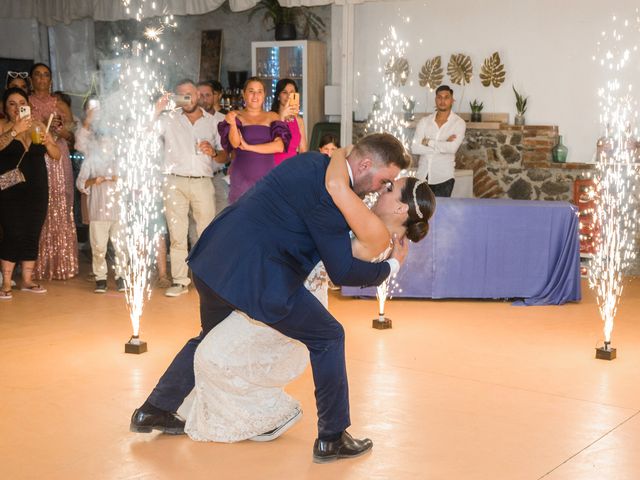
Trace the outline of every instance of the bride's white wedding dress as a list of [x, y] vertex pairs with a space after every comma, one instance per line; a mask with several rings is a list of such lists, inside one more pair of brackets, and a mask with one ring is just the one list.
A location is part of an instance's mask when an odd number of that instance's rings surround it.
[[[309, 361], [308, 350], [303, 344], [284, 335], [263, 323], [253, 320], [241, 312], [235, 311], [207, 334], [198, 347], [194, 359], [195, 387], [177, 412], [186, 419], [185, 432], [195, 441], [235, 442], [245, 440], [274, 429], [293, 417], [300, 407], [299, 402], [286, 393], [283, 387], [302, 374]], [[327, 273], [320, 262], [308, 277], [305, 285], [327, 308]]]
[[[199, 441], [236, 442], [252, 438], [279, 427], [299, 413], [300, 403], [284, 391], [284, 386], [302, 374], [309, 362], [308, 350], [302, 343], [285, 336], [262, 322], [256, 321], [239, 311], [235, 311], [208, 333], [197, 348], [194, 359], [195, 387], [178, 410], [178, 414], [186, 419], [185, 431], [191, 439]], [[328, 276], [321, 261], [311, 272], [304, 285], [327, 309], [328, 305]], [[372, 262], [382, 261], [388, 257], [392, 249], [392, 245]]]

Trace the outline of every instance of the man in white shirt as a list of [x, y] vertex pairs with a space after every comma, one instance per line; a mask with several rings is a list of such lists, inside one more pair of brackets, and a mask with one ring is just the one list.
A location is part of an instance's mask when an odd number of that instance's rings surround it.
[[[188, 229], [190, 208], [196, 225], [196, 232], [198, 237], [215, 216], [214, 191], [212, 179], [219, 163], [224, 164], [226, 154], [222, 149], [215, 119], [198, 105], [199, 94], [195, 83], [190, 80], [183, 80], [176, 85], [175, 94], [184, 101], [182, 107], [160, 116], [159, 121], [160, 132], [164, 139], [164, 170], [165, 177], [164, 200], [165, 212], [170, 238], [171, 273], [173, 278], [173, 285], [166, 290], [165, 295], [172, 297], [187, 293], [190, 282], [186, 260], [188, 252]], [[155, 110], [159, 113], [166, 108], [170, 96], [165, 95], [158, 102]]]
[[91, 97], [84, 103], [85, 118], [75, 134], [75, 148], [85, 155], [76, 182], [77, 189], [82, 193], [88, 195], [89, 232], [92, 256], [92, 269], [96, 282], [95, 293], [105, 293], [107, 289], [107, 278], [108, 270], [106, 258], [108, 243], [110, 239], [117, 257], [114, 265], [117, 291], [125, 291], [125, 256], [118, 238], [121, 233], [116, 183], [118, 171], [113, 138], [97, 132], [94, 123], [99, 113], [99, 104], [96, 98]]
[[420, 155], [417, 175], [418, 179], [426, 179], [435, 196], [450, 197], [454, 185], [455, 155], [465, 136], [466, 126], [465, 121], [451, 110], [454, 102], [452, 89], [446, 85], [442, 85], [436, 89], [436, 112], [423, 118], [418, 122], [411, 148], [412, 153]]
[[[225, 119], [225, 114], [221, 111], [220, 100], [222, 97], [222, 85], [216, 81], [200, 81], [197, 85], [198, 92], [200, 97], [199, 104], [205, 111], [213, 116], [217, 127], [218, 123]], [[215, 192], [215, 203], [216, 215], [220, 213], [228, 204], [229, 184], [225, 178], [226, 173], [225, 163], [218, 163], [214, 168], [213, 181]]]

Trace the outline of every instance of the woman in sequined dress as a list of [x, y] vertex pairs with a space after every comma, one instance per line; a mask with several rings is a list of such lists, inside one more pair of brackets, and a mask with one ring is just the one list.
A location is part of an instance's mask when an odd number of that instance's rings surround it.
[[52, 77], [50, 68], [46, 64], [37, 63], [32, 68], [30, 73], [33, 91], [29, 98], [33, 118], [47, 124], [51, 114], [54, 114], [51, 129], [61, 153], [60, 161], [46, 161], [48, 174], [49, 194], [48, 210], [39, 245], [39, 253], [34, 272], [34, 278], [41, 279], [66, 280], [78, 274], [78, 249], [76, 231], [73, 214], [74, 181], [67, 141], [72, 139], [73, 134], [67, 126], [72, 122], [72, 116], [68, 106], [51, 94]]

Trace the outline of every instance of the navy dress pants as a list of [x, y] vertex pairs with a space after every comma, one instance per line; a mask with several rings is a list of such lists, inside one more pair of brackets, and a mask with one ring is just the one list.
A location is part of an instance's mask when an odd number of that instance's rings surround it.
[[233, 312], [236, 308], [223, 300], [194, 274], [193, 281], [199, 295], [200, 301], [201, 332], [198, 336], [190, 339], [176, 356], [153, 390], [148, 399], [149, 403], [165, 411], [175, 412], [195, 385], [193, 362], [196, 349], [199, 344], [211, 330]]
[[318, 418], [318, 438], [328, 438], [340, 433], [348, 428], [350, 424], [348, 385], [345, 358], [345, 336], [343, 327], [305, 287], [301, 287], [294, 296], [292, 312], [281, 321], [269, 325], [287, 336], [303, 343], [309, 350], [314, 383]]

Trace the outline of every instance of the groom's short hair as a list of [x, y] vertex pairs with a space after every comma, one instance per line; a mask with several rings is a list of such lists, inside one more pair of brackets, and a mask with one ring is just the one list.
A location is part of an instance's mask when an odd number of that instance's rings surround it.
[[377, 163], [387, 165], [393, 164], [404, 170], [409, 167], [411, 160], [404, 147], [400, 141], [392, 135], [387, 133], [374, 133], [366, 136], [359, 141], [354, 147], [352, 154], [355, 153], [357, 158], [362, 158], [369, 157]]

